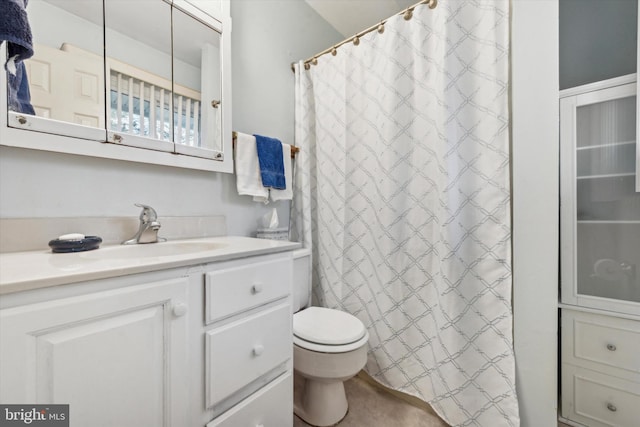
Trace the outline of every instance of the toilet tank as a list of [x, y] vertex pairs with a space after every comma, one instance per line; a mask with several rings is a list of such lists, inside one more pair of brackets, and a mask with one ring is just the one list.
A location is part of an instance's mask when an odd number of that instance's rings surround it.
[[310, 305], [311, 295], [311, 249], [300, 249], [293, 252], [293, 311], [296, 312]]

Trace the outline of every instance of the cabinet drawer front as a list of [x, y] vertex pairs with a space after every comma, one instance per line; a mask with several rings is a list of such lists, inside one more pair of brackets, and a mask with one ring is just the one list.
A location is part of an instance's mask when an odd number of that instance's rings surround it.
[[562, 413], [564, 417], [594, 427], [606, 426], [623, 427], [637, 426], [640, 419], [640, 384], [605, 375], [597, 372], [564, 364], [562, 368]]
[[566, 349], [563, 353], [563, 361], [569, 363], [586, 367], [635, 381], [640, 381], [640, 322], [631, 320], [578, 312], [563, 310], [563, 341], [566, 345]]
[[250, 317], [207, 332], [206, 337], [206, 354], [207, 372], [206, 377], [207, 407], [211, 407], [285, 362], [292, 357], [293, 350], [291, 324], [291, 310], [290, 305], [280, 305]]
[[291, 285], [291, 260], [287, 258], [265, 260], [210, 272], [206, 273], [205, 292], [206, 300], [205, 318], [206, 325], [215, 321], [283, 297], [290, 293]]
[[278, 378], [208, 424], [207, 427], [236, 427], [241, 426], [290, 427], [293, 423], [293, 394], [292, 373], [287, 374]]

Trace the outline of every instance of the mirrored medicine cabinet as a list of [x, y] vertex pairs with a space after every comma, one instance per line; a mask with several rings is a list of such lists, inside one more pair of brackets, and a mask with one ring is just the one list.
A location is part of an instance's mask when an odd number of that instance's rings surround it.
[[[1, 101], [0, 144], [4, 145], [213, 171], [232, 172], [231, 136], [230, 27], [229, 0], [29, 0], [27, 10], [33, 37], [34, 56], [23, 62], [29, 96], [24, 101], [24, 88], [12, 88], [6, 71], [2, 73], [0, 88]], [[1, 53], [5, 63], [8, 49], [4, 42]], [[20, 102], [16, 102], [16, 94], [21, 96]]]

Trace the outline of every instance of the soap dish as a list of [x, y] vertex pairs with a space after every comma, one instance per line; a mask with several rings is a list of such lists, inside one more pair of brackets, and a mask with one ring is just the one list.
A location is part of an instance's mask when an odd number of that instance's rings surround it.
[[65, 240], [55, 239], [50, 241], [49, 244], [53, 253], [66, 253], [87, 251], [97, 249], [102, 241], [102, 238], [95, 236], [86, 236], [82, 239], [72, 240]]

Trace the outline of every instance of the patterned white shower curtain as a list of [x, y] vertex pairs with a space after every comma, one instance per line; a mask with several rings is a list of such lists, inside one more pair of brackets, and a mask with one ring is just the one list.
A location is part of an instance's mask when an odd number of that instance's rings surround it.
[[296, 143], [300, 148], [295, 167], [292, 233], [313, 253], [313, 288], [315, 304], [346, 310], [361, 319], [370, 332], [367, 372], [383, 384], [426, 400], [452, 426], [519, 426], [512, 333], [511, 292], [508, 75], [509, 45], [509, 0], [445, 0], [434, 10], [419, 5], [408, 22], [398, 15], [387, 22], [383, 33], [372, 32], [361, 38], [360, 45], [347, 44], [339, 48], [336, 56], [325, 55], [307, 72], [300, 62], [296, 67]]

